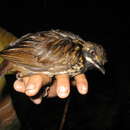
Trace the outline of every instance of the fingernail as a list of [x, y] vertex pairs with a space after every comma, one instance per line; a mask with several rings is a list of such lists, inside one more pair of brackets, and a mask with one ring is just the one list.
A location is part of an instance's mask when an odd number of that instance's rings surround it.
[[33, 84], [29, 84], [26, 89], [26, 90], [30, 90], [35, 89], [35, 86]]
[[42, 99], [38, 98], [40, 99], [31, 100], [36, 104], [37, 104], [37, 105], [41, 103]]
[[67, 97], [69, 92], [68, 90], [69, 89], [63, 86], [62, 86], [58, 88], [57, 93], [59, 97], [63, 98]]
[[15, 86], [15, 90], [19, 92], [21, 92], [21, 90], [23, 90], [22, 86]]
[[26, 90], [26, 95], [30, 96], [34, 94], [35, 93], [35, 89], [29, 89], [31, 90]]
[[27, 95], [31, 95], [31, 94], [35, 93], [35, 86], [33, 84], [29, 84], [26, 89], [26, 93]]
[[15, 86], [16, 91], [17, 90], [22, 89], [22, 86]]
[[86, 94], [88, 90], [86, 86], [82, 86], [80, 89], [80, 91], [82, 94]]

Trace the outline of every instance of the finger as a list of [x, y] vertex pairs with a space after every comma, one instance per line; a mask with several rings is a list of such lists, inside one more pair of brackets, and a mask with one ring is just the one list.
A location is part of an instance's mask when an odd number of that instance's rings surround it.
[[38, 74], [42, 77], [43, 81], [42, 84], [45, 85], [52, 81], [52, 80], [48, 75], [42, 74]]
[[30, 77], [26, 85], [26, 89], [25, 92], [27, 96], [34, 96], [38, 93], [41, 88], [43, 84], [43, 79], [41, 75], [34, 75], [30, 76]]
[[60, 98], [64, 98], [68, 97], [69, 93], [70, 93], [70, 89], [69, 76], [66, 74], [62, 74], [64, 75], [58, 75], [56, 76], [57, 82], [57, 87], [56, 92], [57, 90], [57, 94]]
[[24, 93], [25, 91], [25, 86], [23, 81], [17, 80], [14, 82], [14, 89], [18, 92]]
[[57, 82], [55, 80], [52, 85], [51, 85], [49, 90], [48, 93], [48, 98], [56, 97], [57, 95], [57, 91], [56, 90], [57, 86]]
[[88, 92], [88, 83], [86, 78], [84, 74], [80, 74], [76, 76], [75, 75], [76, 85], [79, 93], [84, 95], [85, 94]]
[[[40, 94], [34, 95], [36, 96], [30, 97], [30, 99], [31, 101], [36, 104], [40, 104], [42, 101], [43, 95], [39, 93]], [[42, 84], [44, 85], [51, 81], [52, 80], [48, 77], [45, 78], [45, 74], [43, 78], [43, 76], [41, 77], [45, 80], [44, 81]], [[52, 89], [48, 89], [51, 90], [51, 92], [50, 96], [49, 96], [49, 92], [47, 92], [47, 96], [49, 97], [51, 96], [52, 97], [53, 96], [54, 98], [54, 94], [52, 95]], [[53, 88], [52, 86], [51, 88]], [[54, 87], [54, 84], [53, 85]], [[46, 91], [46, 90], [45, 89], [45, 91]]]
[[36, 98], [31, 98], [30, 96], [30, 99], [31, 101], [36, 104], [40, 104], [42, 101], [42, 96], [40, 96]]
[[26, 76], [28, 77], [24, 77], [23, 80], [25, 87], [27, 87], [27, 84], [30, 78], [30, 76]]

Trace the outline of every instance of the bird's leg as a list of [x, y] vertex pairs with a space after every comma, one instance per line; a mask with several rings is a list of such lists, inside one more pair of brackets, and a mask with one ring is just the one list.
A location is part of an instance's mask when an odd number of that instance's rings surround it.
[[48, 92], [50, 89], [50, 87], [48, 85], [44, 90], [42, 94], [42, 97], [47, 97], [48, 96]]
[[22, 76], [23, 77], [21, 73], [19, 71], [16, 75], [16, 79], [18, 80], [22, 80]]

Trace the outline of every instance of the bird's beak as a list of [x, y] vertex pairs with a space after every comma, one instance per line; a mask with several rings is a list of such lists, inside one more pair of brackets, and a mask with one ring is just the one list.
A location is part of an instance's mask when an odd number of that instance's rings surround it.
[[105, 70], [104, 66], [99, 64], [100, 63], [94, 63], [94, 66], [99, 69], [102, 73], [103, 74], [105, 75]]
[[90, 62], [90, 63], [102, 72], [102, 74], [105, 74], [105, 70], [103, 66], [104, 65], [102, 65], [97, 62], [93, 60], [89, 57], [85, 57], [86, 59], [86, 61]]

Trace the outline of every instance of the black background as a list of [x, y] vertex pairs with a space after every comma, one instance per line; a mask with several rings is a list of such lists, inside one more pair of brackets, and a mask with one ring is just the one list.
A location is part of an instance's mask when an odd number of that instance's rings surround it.
[[[128, 123], [129, 122], [127, 105], [128, 99], [128, 85], [129, 81], [128, 77], [129, 65], [129, 50], [130, 46], [129, 44], [130, 40], [129, 35], [129, 26], [130, 22], [129, 15], [128, 3], [123, 2], [113, 3], [113, 2], [89, 0], [85, 2], [81, 1], [46, 1], [19, 1], [15, 2], [6, 0], [0, 3], [2, 7], [0, 14], [0, 26], [1, 26], [14, 34], [18, 37], [30, 32], [35, 32], [44, 30], [55, 29], [60, 29], [70, 31], [82, 37], [83, 39], [99, 43], [103, 45], [107, 52], [108, 62], [105, 67], [106, 67], [106, 75], [104, 76], [99, 72], [95, 70], [90, 71], [86, 73], [87, 78], [89, 83], [89, 91], [87, 95], [83, 96], [79, 94], [75, 91], [72, 94], [69, 110], [66, 123], [64, 129], [71, 130], [84, 130], [88, 129], [89, 130], [94, 129], [99, 130], [111, 130], [119, 128], [121, 129], [125, 129], [129, 126]], [[32, 104], [27, 97], [21, 94], [17, 93], [12, 90], [11, 92], [13, 100], [18, 116], [22, 123], [22, 129], [27, 130], [54, 130], [58, 129], [62, 114], [65, 101], [57, 98], [51, 99], [44, 99], [41, 105], [36, 105]], [[6, 77], [10, 80], [12, 85], [15, 78], [10, 77]]]

